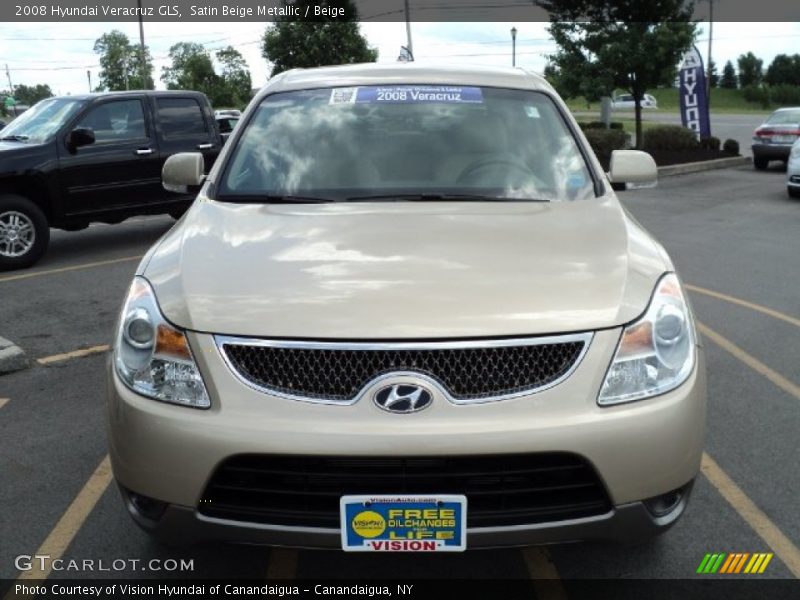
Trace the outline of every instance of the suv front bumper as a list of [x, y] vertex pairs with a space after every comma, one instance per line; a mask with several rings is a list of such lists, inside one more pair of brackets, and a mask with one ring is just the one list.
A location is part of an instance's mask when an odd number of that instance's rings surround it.
[[[668, 513], [658, 516], [654, 515], [643, 502], [632, 502], [617, 506], [604, 515], [542, 524], [505, 527], [471, 528], [466, 531], [468, 548], [488, 548], [584, 541], [601, 541], [623, 543], [637, 543], [654, 537], [666, 531], [674, 525], [686, 509], [693, 484], [692, 480], [681, 488], [681, 499]], [[200, 514], [192, 507], [167, 505], [159, 519], [152, 519], [142, 513], [132, 500], [131, 493], [120, 487], [127, 510], [138, 526], [166, 544], [187, 545], [205, 542], [230, 542], [265, 545], [323, 549], [341, 548], [340, 529], [278, 526], [210, 518]]]
[[128, 503], [138, 524], [160, 536], [184, 541], [210, 539], [282, 545], [339, 547], [339, 530], [262, 524], [213, 518], [199, 514], [197, 509], [211, 476], [223, 461], [237, 454], [392, 456], [439, 456], [560, 452], [577, 454], [592, 464], [609, 495], [611, 511], [593, 517], [525, 525], [470, 529], [469, 544], [474, 547], [534, 544], [587, 539], [632, 540], [650, 536], [669, 527], [685, 510], [685, 496], [666, 516], [654, 517], [642, 501], [685, 487], [698, 474], [705, 436], [706, 392], [704, 356], [699, 346], [696, 367], [684, 385], [660, 396], [636, 402], [606, 407], [598, 406], [596, 398], [620, 336], [620, 329], [598, 331], [580, 364], [568, 379], [549, 389], [518, 398], [471, 405], [454, 405], [436, 393], [430, 409], [410, 415], [393, 415], [377, 407], [367, 396], [349, 406], [315, 404], [271, 396], [244, 385], [228, 369], [209, 334], [187, 334], [213, 404], [209, 410], [199, 410], [157, 402], [132, 393], [117, 377], [109, 363], [109, 429], [110, 453], [115, 476], [121, 487], [164, 504], [159, 519], [148, 519]]

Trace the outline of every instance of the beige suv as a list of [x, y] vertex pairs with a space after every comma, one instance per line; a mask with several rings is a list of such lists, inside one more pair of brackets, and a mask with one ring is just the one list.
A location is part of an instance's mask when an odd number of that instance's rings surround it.
[[683, 514], [703, 450], [706, 406], [704, 363], [686, 294], [664, 249], [623, 209], [609, 184], [654, 185], [657, 169], [648, 154], [616, 151], [605, 175], [566, 106], [544, 79], [520, 69], [433, 67], [401, 62], [291, 71], [272, 79], [251, 103], [211, 172], [203, 175], [201, 154], [173, 155], [164, 167], [164, 184], [171, 190], [203, 185], [192, 208], [143, 258], [124, 304], [109, 367], [110, 448], [114, 472], [130, 515], [142, 528], [173, 541], [217, 540], [338, 548], [350, 551], [458, 551], [466, 548], [595, 539], [636, 541], [665, 531]]

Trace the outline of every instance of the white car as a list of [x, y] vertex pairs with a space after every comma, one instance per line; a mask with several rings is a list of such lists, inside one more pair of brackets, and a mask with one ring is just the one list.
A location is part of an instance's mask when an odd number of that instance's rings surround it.
[[787, 165], [787, 191], [790, 197], [796, 198], [800, 198], [800, 138], [798, 138], [792, 146]]
[[[635, 109], [635, 103], [633, 95], [627, 94], [618, 96], [613, 99], [613, 109]], [[641, 103], [642, 108], [646, 108], [657, 109], [658, 107], [656, 98], [649, 94], [645, 94]]]

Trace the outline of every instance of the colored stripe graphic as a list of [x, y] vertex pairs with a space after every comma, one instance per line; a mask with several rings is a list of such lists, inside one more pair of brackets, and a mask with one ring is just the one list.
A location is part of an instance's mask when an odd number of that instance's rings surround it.
[[734, 562], [737, 555], [735, 554], [729, 554], [727, 560], [723, 564], [720, 570], [720, 573], [727, 573], [731, 567]]
[[768, 553], [764, 555], [765, 557], [763, 562], [760, 567], [758, 571], [757, 571], [759, 574], [764, 572], [767, 566], [771, 560], [773, 556], [773, 553]]
[[706, 553], [696, 571], [699, 574], [739, 574], [743, 572], [747, 574], [759, 574], [764, 572], [768, 564], [773, 557], [773, 553]]
[[696, 573], [700, 574], [701, 573], [705, 573], [705, 569], [711, 557], [711, 554], [707, 553], [704, 557], [699, 566], [697, 569]]
[[744, 572], [746, 573], [757, 572], [753, 570], [754, 566], [757, 569], [763, 559], [763, 555], [759, 554], [760, 553], [756, 553], [752, 555], [752, 556], [748, 564], [745, 568]]

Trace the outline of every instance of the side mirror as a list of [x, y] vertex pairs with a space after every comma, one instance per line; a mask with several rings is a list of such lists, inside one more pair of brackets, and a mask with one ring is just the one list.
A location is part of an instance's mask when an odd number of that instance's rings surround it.
[[89, 128], [75, 128], [66, 135], [66, 144], [69, 150], [73, 151], [77, 148], [95, 143], [95, 135], [93, 130]]
[[630, 184], [627, 189], [654, 187], [657, 183], [657, 168], [654, 160], [651, 155], [645, 152], [634, 150], [613, 150], [611, 156], [608, 177], [613, 186], [617, 184]]
[[189, 152], [185, 152], [172, 155], [166, 160], [162, 169], [162, 184], [165, 189], [172, 192], [181, 193], [188, 193], [190, 186], [200, 186], [206, 177], [203, 173], [204, 167], [204, 158], [201, 153]]

